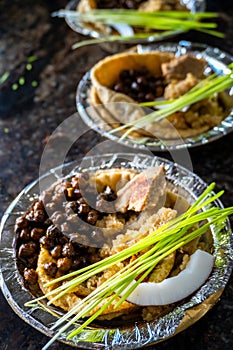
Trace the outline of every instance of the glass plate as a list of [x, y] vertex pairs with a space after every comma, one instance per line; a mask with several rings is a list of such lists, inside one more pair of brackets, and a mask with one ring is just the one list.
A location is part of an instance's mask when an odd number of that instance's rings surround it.
[[[110, 133], [113, 129], [111, 124], [104, 119], [103, 114], [101, 114], [93, 106], [94, 113], [88, 113], [88, 107], [92, 107], [89, 101], [89, 94], [92, 84], [90, 77], [91, 71], [88, 71], [79, 83], [76, 94], [76, 103], [77, 109], [82, 119], [88, 126], [107, 138], [120, 143], [126, 146], [143, 150], [148, 149], [152, 151], [169, 151], [179, 149], [189, 148], [202, 145], [218, 139], [233, 131], [233, 108], [229, 115], [218, 125], [206, 132], [193, 137], [172, 139], [166, 139], [146, 138], [142, 145], [142, 139], [134, 139], [127, 137], [123, 140], [121, 139], [122, 133]], [[177, 55], [189, 53], [199, 58], [204, 58], [208, 63], [212, 70], [219, 73], [219, 74], [227, 72], [227, 66], [233, 61], [233, 57], [229, 54], [220, 50], [220, 49], [197, 43], [193, 43], [186, 41], [181, 41], [178, 43], [168, 43], [145, 45], [137, 45], [136, 52], [141, 53], [152, 51], [172, 52]]]
[[[195, 174], [176, 164], [164, 159], [143, 154], [123, 153], [92, 156], [84, 158], [81, 163], [70, 163], [51, 170], [44, 176], [29, 185], [19, 194], [6, 211], [2, 219], [0, 234], [0, 282], [3, 293], [13, 310], [27, 323], [48, 336], [54, 335], [49, 328], [60, 314], [56, 307], [49, 307], [49, 313], [44, 311], [45, 305], [32, 310], [25, 307], [25, 303], [32, 299], [31, 295], [23, 286], [17, 269], [14, 250], [14, 227], [15, 219], [24, 213], [34, 199], [38, 197], [40, 188], [47, 188], [62, 177], [70, 175], [82, 169], [88, 169], [94, 171], [100, 169], [107, 169], [115, 167], [124, 167], [141, 170], [157, 165], [163, 165], [166, 170], [166, 177], [169, 184], [176, 187], [182, 195], [186, 197], [188, 201], [193, 202], [208, 186]], [[221, 235], [212, 227], [212, 232], [214, 243], [214, 254], [216, 258], [215, 266], [208, 280], [195, 294], [188, 298], [171, 312], [153, 322], [127, 323], [128, 326], [114, 325], [114, 321], [109, 321], [106, 329], [95, 324], [88, 328], [88, 334], [93, 336], [93, 343], [80, 342], [75, 338], [68, 342], [62, 336], [58, 339], [72, 346], [84, 349], [134, 349], [162, 341], [180, 332], [195, 322], [207, 312], [219, 298], [229, 278], [232, 268], [232, 260], [233, 248], [231, 238], [230, 224], [228, 219], [225, 228], [221, 231]], [[213, 204], [218, 207], [223, 207], [219, 200]], [[83, 332], [80, 336], [84, 337], [87, 333]], [[192, 317], [190, 318], [190, 309]]]
[[[69, 25], [71, 29], [80, 34], [94, 38], [104, 38], [106, 35], [100, 33], [96, 30], [89, 28], [83, 24], [79, 22], [75, 21], [75, 19], [70, 16], [71, 17], [67, 16], [65, 18], [67, 24]], [[205, 0], [181, 0], [182, 3], [186, 5], [186, 6], [192, 13], [203, 12], [205, 9]], [[126, 42], [129, 43], [138, 43], [156, 41], [160, 40], [164, 40], [183, 32], [180, 30], [170, 35], [163, 35], [156, 37], [152, 37], [149, 39], [134, 39]], [[66, 10], [76, 10], [80, 0], [72, 0], [66, 5]], [[109, 45], [110, 53], [112, 50], [110, 46], [114, 45], [112, 43]]]

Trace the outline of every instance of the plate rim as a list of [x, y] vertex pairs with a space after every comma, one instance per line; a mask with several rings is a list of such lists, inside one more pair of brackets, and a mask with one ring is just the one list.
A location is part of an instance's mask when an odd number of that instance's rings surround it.
[[[189, 175], [191, 179], [196, 179], [203, 190], [207, 185], [201, 178], [191, 171], [176, 163], [161, 157], [144, 154], [129, 153], [121, 152], [116, 155], [111, 153], [97, 156], [95, 156], [93, 161], [93, 156], [85, 157], [85, 160], [96, 162], [96, 158], [102, 159], [104, 157], [106, 158], [105, 162], [110, 161], [111, 157], [115, 159], [123, 157], [127, 157], [127, 159], [132, 156], [133, 161], [140, 159], [142, 163], [141, 165], [142, 169], [149, 167], [143, 162], [147, 160], [153, 164], [162, 164], [166, 165], [168, 170], [172, 172], [172, 171], [176, 170], [187, 175], [187, 179], [184, 179], [183, 187], [185, 185]], [[0, 254], [0, 284], [3, 294], [14, 311], [18, 316], [30, 325], [47, 336], [52, 336], [52, 333], [46, 325], [41, 326], [41, 322], [34, 318], [33, 314], [22, 309], [12, 297], [12, 293], [9, 291], [8, 286], [5, 280], [2, 267], [4, 263]], [[55, 179], [56, 170], [63, 168], [68, 169], [71, 165], [72, 171], [76, 171], [81, 168], [77, 163], [77, 161], [73, 161], [61, 165], [51, 170], [25, 187], [15, 199], [10, 204], [3, 215], [0, 227], [0, 251], [2, 251], [2, 237], [7, 220], [10, 214], [12, 216], [12, 209], [14, 209], [21, 197], [27, 195], [40, 180], [52, 175]], [[85, 349], [99, 349], [106, 345], [98, 343], [91, 343], [92, 346], [88, 343], [83, 342], [79, 343], [68, 342], [62, 338], [58, 340], [66, 344]], [[164, 339], [154, 340], [149, 339], [147, 345], [152, 345], [168, 339], [176, 334], [176, 332], [168, 336]], [[27, 298], [32, 299], [31, 294], [21, 285], [22, 290], [27, 294]], [[127, 349], [135, 349], [146, 345], [144, 343], [136, 346], [124, 348]], [[226, 283], [230, 276], [229, 270], [233, 267], [228, 265], [228, 274], [223, 289], [226, 287]], [[226, 224], [226, 229], [231, 231], [230, 221], [228, 218]], [[223, 207], [222, 201], [218, 200], [216, 202], [218, 206]], [[135, 330], [136, 325], [132, 326]], [[123, 347], [118, 348], [123, 350]], [[218, 297], [215, 302], [217, 303]], [[16, 265], [15, 261], [13, 265]], [[108, 346], [112, 346], [109, 343]], [[183, 310], [185, 316], [185, 309], [184, 311]], [[19, 272], [17, 277], [19, 277]], [[209, 310], [207, 309], [205, 313]]]

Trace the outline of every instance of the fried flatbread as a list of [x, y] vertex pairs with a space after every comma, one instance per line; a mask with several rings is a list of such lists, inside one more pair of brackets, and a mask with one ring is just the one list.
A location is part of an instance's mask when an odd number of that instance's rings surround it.
[[[41, 248], [40, 254], [39, 254], [37, 271], [38, 275], [38, 282], [41, 289], [44, 294], [48, 293], [60, 285], [56, 284], [49, 286], [45, 285], [53, 279], [46, 274], [44, 270], [44, 263], [55, 262], [55, 261], [51, 256], [48, 250]], [[66, 311], [70, 310], [82, 300], [79, 295], [83, 292], [83, 286], [79, 287], [76, 287], [75, 292], [70, 292], [59, 298], [53, 302], [54, 305]], [[132, 311], [135, 311], [138, 307], [126, 301], [121, 304], [117, 309], [114, 309], [114, 306], [120, 298], [118, 298], [101, 314], [101, 319], [111, 319]], [[107, 302], [108, 298], [101, 303], [100, 303], [98, 307], [94, 308], [91, 312], [89, 316], [93, 314]], [[55, 276], [59, 278], [59, 275]], [[51, 297], [47, 298], [51, 300]]]
[[103, 192], [105, 188], [105, 187], [109, 186], [113, 191], [116, 191], [120, 189], [134, 177], [137, 175], [137, 170], [127, 169], [111, 168], [113, 169], [100, 170], [95, 173], [94, 176], [91, 176], [89, 181], [91, 186], [95, 187], [96, 188], [98, 192]]
[[95, 90], [95, 101], [96, 97], [103, 104], [105, 109], [112, 115], [116, 122], [123, 124], [137, 120], [145, 115], [145, 111], [141, 108], [137, 102], [125, 94], [116, 92], [111, 89], [112, 86], [117, 80], [121, 71], [133, 69], [138, 70], [143, 67], [146, 67], [153, 76], [161, 76], [161, 64], [169, 61], [174, 55], [170, 53], [152, 52], [140, 54], [132, 52], [117, 54], [106, 58], [102, 60], [93, 67], [91, 74], [92, 83]]

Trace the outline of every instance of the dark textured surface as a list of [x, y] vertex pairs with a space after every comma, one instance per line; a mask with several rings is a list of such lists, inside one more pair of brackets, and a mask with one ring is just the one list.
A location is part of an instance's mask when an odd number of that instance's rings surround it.
[[[65, 1], [27, 0], [22, 1], [16, 0], [9, 1], [0, 0], [0, 77], [7, 71], [11, 72], [12, 83], [18, 80], [23, 74], [31, 74], [25, 71], [28, 56], [36, 55], [37, 59], [33, 64], [33, 75], [25, 76], [30, 83], [20, 86], [20, 91], [14, 92], [6, 86], [5, 91], [1, 90], [0, 97], [0, 207], [1, 213], [26, 184], [38, 177], [38, 169], [43, 148], [49, 136], [62, 121], [75, 112], [75, 93], [78, 82], [86, 70], [106, 54], [101, 48], [94, 46], [72, 51], [70, 46], [81, 37], [69, 29], [63, 20], [53, 19], [49, 16], [51, 12], [64, 6]], [[165, 342], [149, 348], [153, 349], [170, 350], [198, 349], [202, 350], [230, 350], [233, 346], [233, 332], [232, 328], [233, 306], [233, 280], [231, 279], [220, 300], [201, 320], [184, 332]], [[224, 205], [233, 205], [233, 155], [232, 151], [233, 133], [211, 144], [190, 151], [194, 171], [208, 183], [216, 181], [218, 189], [225, 189], [223, 200]], [[16, 316], [0, 292], [0, 350], [38, 350], [46, 343], [47, 338], [26, 324]], [[208, 9], [222, 12], [221, 28], [226, 32], [226, 38], [222, 40], [192, 33], [187, 34], [184, 38], [222, 48], [227, 51], [233, 53], [233, 18], [232, 1], [208, 1]], [[90, 148], [97, 144], [100, 138], [96, 133], [90, 132], [77, 142], [69, 154], [69, 159], [74, 159], [78, 156], [85, 155]], [[50, 348], [63, 350], [71, 348], [57, 342]], [[30, 85], [33, 80], [39, 84], [33, 89]], [[63, 135], [58, 134], [62, 141]]]

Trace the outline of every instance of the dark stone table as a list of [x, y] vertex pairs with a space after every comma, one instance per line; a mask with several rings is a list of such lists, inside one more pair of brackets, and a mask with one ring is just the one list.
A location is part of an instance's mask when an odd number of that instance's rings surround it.
[[[10, 72], [11, 83], [7, 86], [5, 90], [0, 88], [0, 208], [1, 214], [24, 186], [38, 177], [38, 170], [43, 149], [49, 136], [63, 120], [75, 112], [75, 93], [78, 82], [85, 72], [96, 62], [107, 54], [101, 47], [92, 46], [73, 51], [71, 45], [82, 38], [67, 27], [64, 20], [51, 18], [51, 12], [64, 6], [67, 1], [23, 0], [0, 0], [0, 80], [6, 72]], [[230, 350], [233, 346], [233, 330], [232, 326], [233, 308], [233, 281], [231, 278], [220, 300], [202, 319], [187, 330], [165, 342], [148, 349], [175, 350], [197, 349], [202, 350]], [[233, 133], [217, 141], [190, 151], [194, 171], [208, 183], [215, 181], [218, 189], [224, 189], [225, 193], [222, 199], [225, 205], [233, 205], [233, 155], [232, 151]], [[38, 350], [46, 343], [47, 338], [22, 321], [11, 309], [0, 292], [0, 350]], [[223, 41], [203, 34], [191, 33], [185, 34], [182, 38], [204, 43], [221, 48], [233, 54], [233, 10], [231, 1], [209, 0], [207, 9], [221, 12], [220, 28], [227, 34]], [[84, 155], [101, 140], [100, 136], [93, 131], [89, 131], [85, 136], [81, 137], [69, 153], [67, 160], [72, 160]], [[64, 350], [71, 348], [56, 342], [51, 348]], [[32, 64], [34, 71], [26, 70], [27, 64]], [[61, 139], [65, 136], [61, 133], [56, 136]], [[23, 77], [28, 80], [24, 85]], [[161, 155], [167, 158], [167, 153]]]

